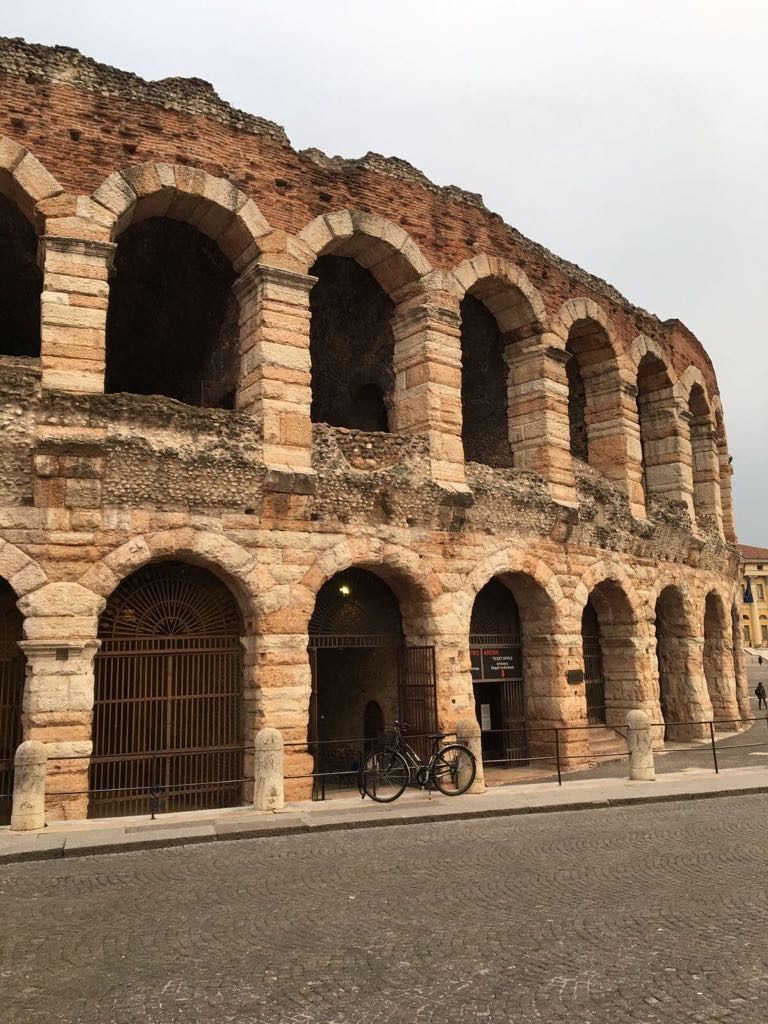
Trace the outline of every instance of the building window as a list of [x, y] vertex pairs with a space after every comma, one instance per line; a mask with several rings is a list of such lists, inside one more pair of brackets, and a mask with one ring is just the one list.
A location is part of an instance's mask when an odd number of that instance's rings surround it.
[[744, 642], [749, 646], [751, 642], [750, 635], [750, 627], [746, 625], [743, 628], [743, 636]]
[[768, 625], [763, 624], [761, 627], [761, 634], [762, 642], [764, 643], [768, 642]]
[[764, 567], [765, 566], [761, 563], [759, 564], [757, 564], [757, 569], [758, 571], [762, 571]]
[[756, 584], [756, 593], [757, 599], [761, 601], [764, 600], [764, 586], [761, 584]]

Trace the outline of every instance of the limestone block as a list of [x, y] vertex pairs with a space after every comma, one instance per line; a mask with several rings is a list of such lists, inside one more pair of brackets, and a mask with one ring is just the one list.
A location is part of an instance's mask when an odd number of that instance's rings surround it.
[[627, 739], [629, 751], [630, 779], [636, 781], [655, 781], [655, 768], [653, 750], [653, 740], [651, 720], [646, 712], [639, 710], [633, 710], [628, 713], [626, 718], [627, 732]]
[[48, 757], [45, 744], [31, 739], [22, 743], [17, 749], [14, 759], [14, 785], [12, 811], [10, 827], [11, 831], [23, 831], [41, 829], [45, 827], [45, 794]]
[[263, 728], [256, 735], [254, 749], [254, 809], [258, 811], [274, 811], [282, 809], [284, 805], [284, 750], [283, 737], [276, 728]]
[[19, 610], [28, 617], [65, 616], [85, 616], [98, 615], [103, 610], [105, 603], [103, 596], [94, 593], [77, 583], [58, 582], [47, 584], [19, 600]]

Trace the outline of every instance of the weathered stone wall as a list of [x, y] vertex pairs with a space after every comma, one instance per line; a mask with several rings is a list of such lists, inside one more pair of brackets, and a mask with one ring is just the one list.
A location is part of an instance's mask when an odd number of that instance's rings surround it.
[[[586, 722], [585, 688], [566, 676], [583, 665], [580, 616], [591, 594], [601, 619], [609, 722], [622, 723], [628, 709], [641, 708], [660, 721], [656, 601], [666, 586], [676, 589], [675, 636], [663, 636], [664, 685], [677, 676], [679, 688], [668, 703], [681, 730], [685, 713], [728, 720], [748, 711], [739, 636], [732, 636], [730, 611], [738, 593], [727, 443], [714, 371], [699, 343], [678, 321], [665, 323], [626, 302], [614, 289], [519, 235], [471, 194], [435, 186], [407, 164], [370, 155], [356, 162], [293, 151], [279, 127], [231, 109], [198, 80], [148, 83], [65, 50], [0, 41], [0, 77], [7, 116], [0, 129], [0, 190], [35, 228], [43, 277], [40, 360], [0, 359], [0, 573], [20, 599], [28, 670], [23, 717], [25, 738], [48, 743], [52, 814], [76, 816], [85, 812], [85, 797], [69, 795], [87, 788], [87, 761], [63, 761], [62, 755], [89, 755], [99, 614], [120, 580], [151, 560], [178, 559], [206, 566], [230, 586], [244, 621], [246, 737], [273, 726], [284, 736], [289, 776], [306, 773], [310, 678], [306, 633], [318, 590], [337, 572], [356, 565], [382, 576], [398, 598], [407, 642], [436, 645], [440, 721], [448, 728], [474, 708], [467, 639], [475, 595], [496, 576], [509, 588], [519, 606], [525, 654], [527, 718], [534, 729]], [[236, 276], [224, 333], [208, 366], [233, 372], [237, 409], [194, 408], [166, 396], [103, 393], [111, 282], [123, 233], [130, 225], [166, 217], [190, 226], [215, 244]], [[389, 434], [312, 423], [311, 297], [318, 258], [356, 261], [383, 292], [395, 352], [379, 383], [388, 403]], [[463, 301], [468, 292], [495, 320], [504, 348], [493, 395], [510, 444], [500, 457], [482, 444], [466, 457], [462, 443], [462, 340]], [[571, 456], [567, 359], [577, 350], [583, 386], [588, 463]], [[662, 363], [669, 381], [643, 413], [647, 456], [642, 460], [637, 371], [645, 356]], [[589, 754], [585, 731], [564, 741], [574, 757]], [[306, 779], [287, 783], [287, 796], [307, 793]], [[655, 478], [642, 487], [651, 457]]]

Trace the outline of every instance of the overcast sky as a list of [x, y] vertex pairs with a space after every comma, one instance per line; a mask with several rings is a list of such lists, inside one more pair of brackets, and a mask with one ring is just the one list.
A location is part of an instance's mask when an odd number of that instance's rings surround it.
[[765, 284], [768, 223], [768, 5], [764, 0], [392, 0], [216, 0], [133, 0], [129, 3], [83, 0], [68, 4], [30, 0], [24, 4], [3, 4], [0, 31], [36, 42], [72, 45], [92, 57], [151, 79], [182, 75], [205, 78], [229, 103], [283, 124], [294, 146], [354, 157], [369, 150], [405, 158], [435, 181], [482, 193], [487, 205], [520, 231], [617, 286], [632, 301], [665, 319], [676, 316], [699, 336], [713, 359], [721, 387], [735, 472], [737, 530], [741, 541], [768, 547], [768, 387]]

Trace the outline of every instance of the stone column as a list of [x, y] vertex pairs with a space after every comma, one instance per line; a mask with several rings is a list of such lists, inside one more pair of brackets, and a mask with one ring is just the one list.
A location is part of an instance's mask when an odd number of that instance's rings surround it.
[[[712, 705], [704, 683], [703, 660], [703, 643], [700, 639], [691, 637], [662, 637], [658, 642], [660, 693], [661, 699], [661, 679], [663, 670], [665, 689], [665, 706], [663, 710], [667, 740], [685, 742], [708, 737], [709, 733], [708, 723], [712, 718]], [[703, 724], [678, 724], [696, 722]]]
[[10, 825], [11, 831], [21, 831], [41, 829], [45, 826], [45, 802], [47, 763], [47, 752], [44, 744], [36, 741], [24, 741], [17, 749], [14, 759], [14, 781], [12, 815]]
[[22, 715], [24, 739], [45, 743], [48, 755], [47, 808], [49, 820], [64, 818], [84, 818], [87, 814], [88, 769], [92, 745], [92, 720], [94, 693], [93, 659], [100, 644], [97, 640], [46, 639], [19, 641], [27, 660], [27, 671]]
[[693, 502], [693, 489], [690, 463], [691, 459], [689, 447], [684, 441], [684, 435], [688, 433], [688, 425], [682, 422], [690, 415], [685, 411], [678, 411], [674, 405], [659, 399], [643, 411], [643, 450], [647, 491], [646, 499], [656, 495], [685, 503], [693, 523], [694, 519]]
[[43, 387], [79, 392], [100, 392], [104, 391], [105, 336], [109, 289], [108, 279], [116, 246], [110, 242], [45, 236], [39, 242], [39, 258], [43, 271], [43, 291], [41, 297], [41, 362]]
[[547, 481], [553, 500], [573, 507], [577, 502], [570, 446], [570, 432], [568, 410], [568, 385], [565, 366], [569, 356], [558, 344], [556, 336], [545, 334], [512, 341], [505, 348], [505, 359], [509, 368], [508, 385], [508, 411], [510, 438], [514, 467], [538, 472]]
[[[623, 729], [629, 710], [641, 710], [646, 712], [654, 723], [662, 723], [662, 718], [658, 695], [658, 683], [654, 664], [655, 654], [652, 649], [656, 644], [646, 635], [627, 635], [627, 625], [601, 626], [601, 647], [606, 696], [606, 724], [612, 729]], [[655, 742], [663, 742], [663, 726], [659, 724], [654, 730]]]
[[721, 437], [718, 442], [720, 496], [724, 537], [730, 543], [735, 544], [737, 540], [733, 510], [732, 487], [733, 470], [725, 439]]
[[[559, 750], [563, 769], [576, 767], [587, 762], [589, 750], [588, 731], [581, 727], [586, 725], [583, 685], [569, 683], [569, 672], [581, 667], [581, 637], [573, 634], [526, 633], [523, 639], [524, 661], [524, 678], [529, 753], [532, 758], [556, 759], [557, 743], [555, 730], [559, 730]], [[533, 760], [531, 766], [540, 767], [548, 762]]]
[[[283, 609], [267, 616], [262, 628], [273, 630], [255, 637], [255, 670], [258, 688], [255, 692], [255, 725], [259, 731], [268, 727], [280, 730], [284, 743], [284, 756], [285, 798], [289, 800], [307, 799], [311, 796], [314, 758], [308, 746], [310, 720], [311, 676], [307, 648], [307, 632], [278, 633], [278, 627], [291, 628], [291, 621], [298, 613]], [[276, 620], [270, 627], [269, 618]]]
[[732, 731], [738, 728], [740, 713], [736, 691], [736, 682], [729, 630], [721, 629], [713, 636], [705, 637], [703, 651], [705, 675], [712, 706], [713, 716], [718, 731]]
[[587, 400], [586, 417], [589, 452], [589, 464], [626, 490], [632, 514], [644, 517], [644, 501], [642, 479], [642, 456], [636, 406], [637, 386], [633, 383], [619, 380], [614, 373], [584, 377]]
[[265, 464], [272, 468], [285, 468], [311, 475], [311, 377], [309, 327], [310, 318], [309, 293], [317, 278], [256, 263], [249, 266], [235, 283], [234, 290], [239, 303], [239, 320], [241, 361], [237, 408], [252, 414], [263, 426], [263, 455]]
[[723, 516], [720, 489], [720, 472], [717, 448], [717, 436], [711, 425], [708, 416], [693, 417], [690, 424], [694, 502], [697, 524], [701, 528], [714, 528], [719, 535], [723, 536]]
[[283, 759], [283, 739], [280, 732], [273, 728], [264, 728], [257, 733], [255, 741], [254, 772], [254, 809], [258, 811], [274, 811], [282, 809], [284, 804]]
[[422, 434], [428, 438], [432, 480], [436, 482], [463, 489], [465, 481], [462, 438], [461, 361], [461, 321], [458, 302], [451, 306], [423, 302], [398, 308], [392, 323], [395, 341], [394, 364], [395, 381], [393, 430], [403, 434]]
[[650, 717], [644, 712], [640, 710], [635, 710], [628, 713], [626, 717], [627, 738], [629, 753], [630, 779], [634, 781], [655, 781], [655, 770], [651, 721]]

